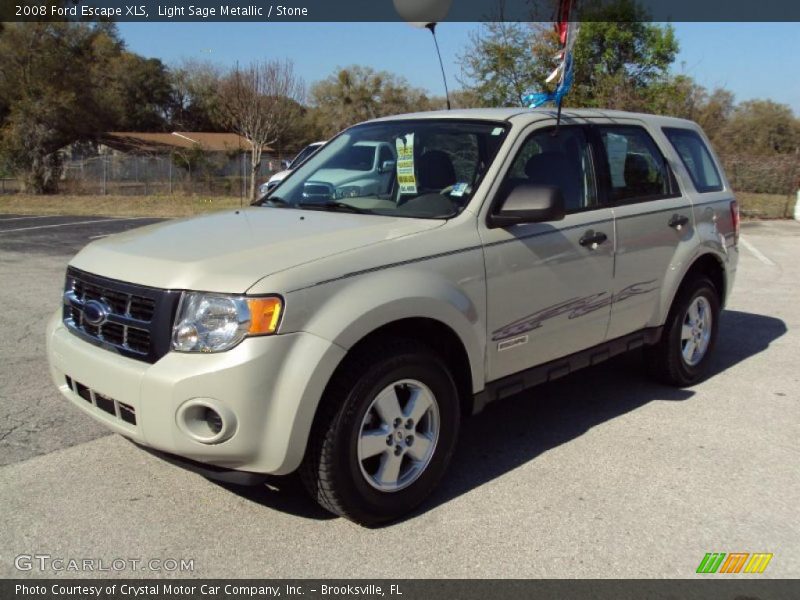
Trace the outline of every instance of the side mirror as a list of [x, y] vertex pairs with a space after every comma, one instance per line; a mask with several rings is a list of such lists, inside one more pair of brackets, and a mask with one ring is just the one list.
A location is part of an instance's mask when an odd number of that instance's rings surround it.
[[489, 215], [488, 226], [492, 228], [500, 228], [518, 224], [554, 221], [562, 220], [565, 215], [565, 204], [562, 192], [559, 187], [527, 183], [520, 183], [512, 188], [494, 214]]
[[302, 197], [303, 201], [311, 203], [318, 202], [323, 203], [331, 201], [335, 198], [335, 190], [332, 184], [325, 182], [314, 182], [306, 181], [303, 186]]
[[383, 174], [384, 173], [390, 172], [394, 170], [396, 166], [396, 160], [385, 160], [381, 165], [379, 169], [379, 173]]

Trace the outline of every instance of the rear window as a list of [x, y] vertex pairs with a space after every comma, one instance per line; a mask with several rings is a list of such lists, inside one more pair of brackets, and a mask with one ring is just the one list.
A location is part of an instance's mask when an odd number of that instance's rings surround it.
[[664, 133], [679, 155], [689, 174], [697, 191], [703, 193], [719, 191], [723, 189], [721, 178], [708, 149], [699, 134], [692, 130], [676, 128], [664, 128]]

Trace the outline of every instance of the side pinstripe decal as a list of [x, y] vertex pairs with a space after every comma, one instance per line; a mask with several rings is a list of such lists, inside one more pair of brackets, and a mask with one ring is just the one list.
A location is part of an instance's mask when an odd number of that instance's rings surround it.
[[612, 218], [600, 220], [547, 231], [538, 232], [505, 240], [501, 240], [482, 245], [476, 245], [454, 250], [406, 260], [347, 273], [337, 277], [324, 280], [289, 291], [291, 293], [342, 280], [374, 272], [445, 257], [490, 247], [494, 247], [513, 242], [583, 228], [605, 223], [613, 222]]
[[[477, 245], [402, 261], [351, 272], [337, 277], [319, 281], [313, 284], [289, 291], [291, 293], [342, 280], [366, 274], [434, 259], [441, 258], [484, 248], [490, 248], [517, 241], [568, 231], [585, 227], [590, 227], [607, 223], [614, 222], [614, 217], [561, 228], [550, 231], [542, 231], [505, 240], [501, 240], [481, 245]], [[618, 221], [649, 215], [680, 210], [695, 208], [708, 205], [728, 202], [728, 199], [720, 199], [700, 203], [688, 204], [680, 206], [616, 217]], [[611, 205], [603, 208], [615, 208]]]

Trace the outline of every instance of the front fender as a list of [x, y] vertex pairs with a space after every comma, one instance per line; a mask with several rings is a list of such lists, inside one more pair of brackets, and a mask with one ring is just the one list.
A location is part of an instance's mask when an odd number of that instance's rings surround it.
[[459, 285], [430, 270], [407, 267], [379, 271], [328, 283], [290, 293], [287, 297], [287, 311], [281, 328], [282, 332], [307, 331], [348, 350], [370, 333], [383, 326], [406, 318], [426, 318], [438, 321], [453, 330], [463, 344], [471, 366], [473, 391], [479, 391], [483, 387], [485, 335], [482, 316], [485, 306], [485, 294], [483, 277], [460, 281], [463, 285]]

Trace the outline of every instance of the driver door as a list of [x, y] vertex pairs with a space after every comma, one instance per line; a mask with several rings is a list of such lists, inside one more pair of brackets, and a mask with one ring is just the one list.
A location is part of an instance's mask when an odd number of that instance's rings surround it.
[[596, 160], [587, 130], [581, 125], [562, 125], [557, 132], [552, 127], [535, 129], [532, 133], [520, 137], [490, 210], [497, 208], [505, 191], [520, 182], [559, 186], [565, 199], [566, 217], [561, 221], [523, 224], [502, 228], [489, 228], [483, 221], [479, 227], [485, 250], [487, 285], [487, 372], [489, 380], [494, 380], [602, 343], [605, 339], [610, 318], [615, 236], [612, 212], [599, 197], [595, 173]]

